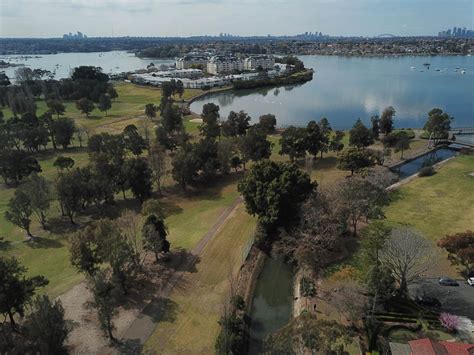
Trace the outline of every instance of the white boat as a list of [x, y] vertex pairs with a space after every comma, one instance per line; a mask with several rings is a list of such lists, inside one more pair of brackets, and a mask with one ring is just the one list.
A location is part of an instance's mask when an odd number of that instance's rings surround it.
[[412, 66], [409, 68], [412, 70], [416, 69], [416, 67]]
[[466, 72], [466, 71], [464, 68], [462, 71], [461, 69], [461, 74], [465, 74]]

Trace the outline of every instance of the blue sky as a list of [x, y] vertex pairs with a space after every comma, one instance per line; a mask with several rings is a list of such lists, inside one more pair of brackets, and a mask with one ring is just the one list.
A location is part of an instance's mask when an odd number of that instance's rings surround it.
[[307, 31], [319, 31], [332, 35], [356, 35], [369, 36], [387, 33], [398, 35], [432, 35], [443, 29], [454, 26], [464, 26], [474, 29], [474, 0], [267, 0], [53, 0], [0, 0], [0, 37], [58, 37], [67, 32], [81, 31], [91, 36], [183, 36], [213, 34], [224, 32], [240, 35], [295, 34]]

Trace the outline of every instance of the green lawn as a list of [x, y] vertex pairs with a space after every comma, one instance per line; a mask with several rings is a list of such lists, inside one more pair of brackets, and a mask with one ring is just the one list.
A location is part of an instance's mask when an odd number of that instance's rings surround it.
[[423, 232], [431, 241], [436, 241], [447, 234], [459, 232], [474, 228], [474, 177], [468, 174], [474, 172], [474, 156], [460, 156], [443, 165], [436, 174], [430, 177], [417, 178], [393, 193], [394, 200], [386, 210], [386, 216], [388, 221], [396, 223], [408, 224]]
[[178, 286], [174, 288], [170, 297], [170, 301], [174, 306], [169, 315], [164, 315], [151, 336], [146, 343], [145, 351], [163, 354], [213, 354], [215, 341], [219, 330], [218, 322], [229, 293], [229, 275], [237, 273], [243, 261], [243, 253], [251, 238], [255, 227], [255, 220], [246, 213], [242, 203], [231, 216], [215, 237], [206, 247], [194, 271], [186, 274]]

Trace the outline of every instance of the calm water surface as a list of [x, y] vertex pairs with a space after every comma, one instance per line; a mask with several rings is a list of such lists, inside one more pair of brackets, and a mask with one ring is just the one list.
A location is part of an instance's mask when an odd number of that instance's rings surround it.
[[398, 173], [399, 177], [403, 179], [417, 173], [425, 166], [429, 165], [433, 165], [438, 162], [442, 161], [458, 154], [455, 150], [444, 148], [440, 148], [428, 153], [408, 162], [402, 164], [397, 168], [393, 170]]
[[287, 324], [290, 318], [292, 309], [293, 281], [293, 272], [292, 267], [286, 264], [280, 259], [267, 258], [257, 281], [252, 305], [251, 316], [252, 320], [250, 330], [250, 354], [257, 354], [260, 348], [262, 340], [268, 335], [276, 331]]
[[[191, 107], [194, 112], [201, 112], [204, 103], [213, 102], [221, 107], [221, 116], [226, 117], [230, 111], [246, 110], [255, 120], [262, 114], [271, 113], [276, 114], [279, 126], [296, 125], [304, 125], [311, 120], [327, 117], [334, 128], [349, 128], [358, 117], [369, 123], [372, 115], [379, 114], [387, 106], [393, 106], [397, 112], [395, 123], [397, 127], [417, 128], [423, 126], [428, 111], [435, 107], [440, 107], [456, 118], [452, 126], [459, 127], [474, 126], [474, 57], [461, 56], [457, 57], [410, 57], [388, 58], [352, 58], [321, 56], [302, 56], [305, 65], [316, 70], [312, 81], [299, 86], [261, 89], [250, 91], [227, 92], [210, 95], [193, 103]], [[429, 70], [422, 64], [426, 62], [431, 64]], [[466, 74], [461, 74], [461, 68], [466, 68]]]
[[[145, 68], [152, 62], [157, 66], [160, 64], [169, 64], [175, 62], [172, 60], [140, 59], [133, 54], [122, 51], [112, 51], [110, 52], [76, 53], [63, 53], [47, 55], [39, 55], [37, 59], [35, 55], [29, 55], [25, 57], [35, 57], [33, 58], [23, 58], [26, 56], [16, 55], [6, 55], [0, 56], [0, 60], [4, 60], [8, 62], [25, 65], [32, 69], [38, 68], [48, 70], [56, 73], [55, 78], [58, 79], [69, 77], [71, 69], [80, 66], [97, 66], [102, 67], [104, 73], [114, 73], [132, 71]], [[15, 78], [14, 72], [19, 67], [12, 67], [0, 70], [5, 72], [9, 78]]]

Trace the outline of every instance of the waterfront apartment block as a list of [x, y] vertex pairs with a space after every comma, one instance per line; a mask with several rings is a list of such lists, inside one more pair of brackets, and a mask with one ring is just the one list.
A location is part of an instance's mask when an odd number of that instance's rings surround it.
[[260, 55], [256, 56], [251, 56], [247, 58], [245, 58], [243, 62], [244, 66], [244, 70], [255, 70], [259, 68], [266, 69], [273, 69], [273, 68], [275, 64], [275, 59], [273, 56], [269, 55]]
[[198, 66], [202, 66], [202, 68], [206, 68], [208, 61], [209, 60], [207, 56], [203, 55], [191, 55], [191, 54], [177, 59], [175, 63], [176, 65], [176, 69], [187, 69], [194, 68]]

